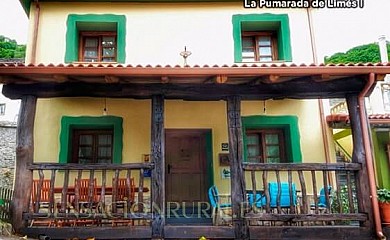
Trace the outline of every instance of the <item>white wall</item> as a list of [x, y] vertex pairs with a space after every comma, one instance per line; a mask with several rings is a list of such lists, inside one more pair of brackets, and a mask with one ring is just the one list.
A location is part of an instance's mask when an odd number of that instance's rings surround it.
[[[183, 58], [179, 55], [185, 45], [192, 54], [188, 59], [188, 65], [221, 64], [234, 64], [234, 49], [232, 15], [237, 14], [260, 14], [264, 13], [283, 14], [287, 13], [289, 17], [291, 37], [292, 59], [294, 63], [312, 63], [311, 45], [306, 12], [306, 9], [244, 9], [241, 2], [235, 3], [159, 4], [150, 3], [146, 4], [128, 3], [63, 3], [41, 2], [40, 30], [38, 35], [37, 58], [37, 63], [53, 64], [64, 63], [65, 49], [66, 22], [68, 14], [104, 14], [108, 13], [126, 16], [126, 63], [130, 64], [153, 65], [183, 65]], [[31, 42], [34, 17], [33, 10], [30, 19], [30, 44]]]
[[2, 94], [1, 93], [3, 85], [0, 84], [0, 104], [6, 104], [5, 115], [0, 115], [0, 121], [15, 122], [17, 121], [17, 117], [19, 113], [20, 100], [11, 100], [7, 98]]

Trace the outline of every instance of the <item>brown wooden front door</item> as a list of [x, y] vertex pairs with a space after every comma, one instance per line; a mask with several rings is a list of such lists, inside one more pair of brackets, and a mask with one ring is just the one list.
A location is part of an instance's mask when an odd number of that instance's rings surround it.
[[166, 164], [165, 168], [166, 174], [166, 202], [178, 202], [181, 206], [183, 202], [189, 203], [196, 202], [203, 202], [207, 201], [207, 189], [206, 158], [206, 133], [210, 130], [190, 129], [167, 129], [165, 142], [166, 146]]

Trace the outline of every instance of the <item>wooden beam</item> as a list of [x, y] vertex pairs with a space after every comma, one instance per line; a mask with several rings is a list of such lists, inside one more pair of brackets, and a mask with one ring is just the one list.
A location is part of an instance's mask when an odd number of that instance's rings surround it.
[[190, 83], [184, 84], [138, 84], [130, 83], [126, 84], [122, 83], [112, 84], [86, 83], [48, 83], [26, 84], [22, 85], [16, 84], [8, 84], [3, 86], [3, 94], [12, 99], [18, 99], [25, 95], [29, 94], [42, 98], [65, 97], [100, 97], [149, 99], [154, 95], [159, 95], [163, 94], [165, 99], [205, 100], [226, 100], [227, 97], [233, 95], [240, 96], [244, 100], [264, 100], [273, 98], [278, 99], [286, 98], [303, 99], [326, 98], [344, 98], [346, 93], [350, 94], [359, 93], [362, 89], [365, 83], [360, 79], [352, 79], [322, 83], [317, 83], [298, 80], [291, 81], [275, 84], [247, 85], [249, 84], [194, 84]]
[[165, 84], [168, 83], [169, 83], [170, 79], [168, 76], [162, 76], [161, 79], [161, 83]]
[[265, 82], [265, 77], [263, 76], [259, 77], [258, 77], [248, 83], [248, 85], [257, 85], [262, 83]]
[[40, 226], [36, 227], [32, 227], [26, 228], [22, 230], [23, 235], [27, 235], [36, 238], [43, 233], [48, 236], [52, 239], [64, 239], [66, 235], [66, 239], [91, 239], [91, 237], [96, 237], [96, 239], [150, 239], [151, 235], [151, 228], [148, 226], [128, 226], [108, 227], [103, 225], [98, 227], [58, 227], [47, 227], [47, 228]]
[[69, 80], [68, 76], [64, 75], [56, 74], [52, 76], [54, 77], [53, 78], [56, 82], [61, 83], [65, 82]]
[[151, 131], [151, 161], [155, 164], [155, 168], [152, 171], [151, 186], [152, 190], [151, 197], [151, 204], [154, 217], [152, 221], [152, 239], [164, 239], [165, 213], [165, 147], [164, 114], [164, 100], [163, 96], [159, 95], [152, 96]]
[[246, 194], [245, 179], [242, 162], [243, 164], [243, 144], [242, 140], [243, 138], [241, 118], [241, 101], [240, 97], [234, 96], [230, 96], [227, 100], [227, 119], [228, 125], [229, 147], [230, 168], [231, 174], [231, 193], [232, 203], [233, 225], [235, 229], [235, 239], [247, 239], [249, 235], [247, 224], [242, 215], [243, 209], [242, 210], [243, 204], [246, 200], [245, 198]]
[[[356, 196], [358, 203], [358, 211], [364, 213], [368, 214], [368, 221], [363, 222], [363, 226], [368, 228], [374, 229], [374, 221], [372, 213], [372, 209], [370, 193], [370, 188], [368, 178], [367, 166], [365, 158], [366, 154], [363, 141], [362, 124], [359, 112], [359, 108], [365, 108], [365, 106], [360, 106], [359, 103], [358, 95], [349, 95], [346, 97], [351, 126], [353, 141], [353, 145], [352, 162], [361, 164], [362, 168], [357, 174], [356, 181]], [[368, 124], [368, 119], [366, 114], [367, 122]]]
[[36, 106], [37, 98], [33, 96], [23, 96], [21, 100], [20, 110], [18, 118], [16, 156], [15, 182], [13, 198], [11, 205], [12, 217], [12, 224], [17, 234], [26, 226], [27, 222], [23, 221], [22, 218], [23, 212], [28, 212], [29, 208], [29, 201], [31, 194], [32, 181], [33, 177], [32, 171], [28, 170], [28, 166], [33, 163], [34, 149], [34, 140], [33, 136], [34, 132], [34, 122], [36, 110]]
[[185, 225], [187, 226], [165, 226], [165, 239], [198, 239], [202, 236], [204, 236], [208, 239], [234, 239], [234, 231], [232, 227], [228, 226], [201, 226], [197, 225], [191, 226]]
[[320, 82], [325, 81], [329, 81], [331, 79], [329, 74], [320, 74], [318, 75], [314, 75], [311, 77], [313, 81]]
[[226, 75], [218, 75], [216, 78], [216, 83], [222, 84], [227, 82], [228, 78]]
[[105, 75], [105, 76], [104, 78], [106, 83], [118, 83], [119, 81], [119, 77], [110, 75]]
[[286, 226], [249, 226], [251, 239], [289, 239], [312, 240], [334, 239], [355, 240], [357, 239], [362, 240], [371, 240], [376, 238], [371, 234], [371, 229], [367, 228], [352, 226]]
[[384, 80], [386, 76], [386, 74], [377, 74], [376, 77], [376, 81], [384, 81]]

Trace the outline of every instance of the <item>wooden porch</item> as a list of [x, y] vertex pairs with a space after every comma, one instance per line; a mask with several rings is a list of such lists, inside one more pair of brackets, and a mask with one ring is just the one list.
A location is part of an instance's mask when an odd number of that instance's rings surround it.
[[[336, 163], [332, 164], [243, 164], [243, 170], [247, 172], [245, 180], [246, 188], [243, 197], [244, 201], [239, 205], [240, 215], [223, 226], [201, 225], [184, 225], [164, 224], [164, 238], [198, 238], [203, 235], [209, 238], [235, 239], [235, 228], [232, 223], [242, 222], [244, 228], [247, 228], [247, 238], [254, 239], [284, 238], [292, 236], [309, 239], [325, 239], [331, 236], [337, 237], [342, 236], [365, 238], [370, 239], [372, 232], [369, 226], [369, 215], [360, 210], [362, 203], [358, 201], [357, 177], [361, 170], [361, 164], [353, 163]], [[21, 231], [32, 236], [44, 234], [54, 239], [69, 237], [87, 238], [93, 236], [101, 239], [152, 238], [152, 226], [155, 216], [162, 215], [161, 210], [150, 202], [150, 182], [145, 181], [143, 171], [154, 170], [154, 164], [91, 165], [40, 163], [34, 163], [28, 167], [36, 178], [38, 189], [42, 194], [37, 196], [31, 195], [29, 210], [22, 215], [27, 227]], [[277, 184], [287, 183], [289, 193], [295, 191], [296, 200], [292, 194], [287, 207], [279, 201], [273, 206], [267, 189], [271, 181]], [[81, 177], [89, 180], [98, 179], [92, 190], [87, 192], [89, 201], [81, 203], [79, 189], [73, 185], [73, 178], [76, 182]], [[129, 182], [124, 186], [136, 194], [119, 208], [116, 203], [124, 203], [115, 197], [120, 186], [116, 182], [123, 177]], [[263, 206], [250, 200], [249, 194], [260, 191], [265, 193], [261, 196], [268, 200]], [[331, 187], [331, 181], [337, 184], [332, 191], [321, 194], [319, 189]], [[130, 179], [136, 178], [136, 183], [132, 191], [130, 187]], [[162, 218], [166, 220], [175, 216], [167, 214]], [[320, 205], [320, 198], [325, 198], [325, 205]], [[98, 196], [97, 202], [93, 202], [94, 194]], [[43, 187], [46, 180], [50, 187]], [[42, 198], [47, 195], [48, 201]], [[200, 210], [208, 210], [209, 206]]]
[[[14, 227], [19, 232], [34, 236], [44, 233], [54, 239], [95, 237], [99, 239], [149, 238], [153, 239], [186, 238], [197, 239], [202, 236], [213, 239], [282, 239], [287, 238], [310, 239], [372, 239], [375, 235], [373, 208], [370, 195], [368, 156], [366, 141], [369, 137], [363, 130], [367, 116], [357, 111], [365, 106], [359, 101], [362, 91], [365, 95], [384, 74], [390, 72], [389, 66], [294, 66], [275, 67], [196, 67], [190, 68], [152, 67], [57, 66], [0, 66], [0, 72], [5, 85], [3, 91], [6, 96], [22, 100], [18, 126], [17, 165], [15, 190], [12, 210]], [[227, 226], [166, 225], [165, 186], [164, 99], [206, 100], [211, 101], [226, 100], [231, 177], [231, 193], [232, 221]], [[90, 165], [39, 163], [37, 159], [33, 160], [34, 142], [33, 136], [35, 111], [37, 98], [68, 97], [74, 96], [119, 97], [142, 99], [152, 99], [151, 110], [151, 164]], [[354, 152], [351, 163], [245, 164], [243, 160], [243, 136], [241, 120], [241, 100], [261, 100], [273, 98], [287, 98], [310, 99], [341, 97], [347, 98], [354, 143]], [[125, 206], [135, 206], [119, 212], [106, 208], [111, 204], [116, 203], [117, 179], [126, 178], [125, 188], [131, 191], [131, 178], [135, 179], [134, 202], [126, 202]], [[33, 178], [39, 181], [38, 189], [42, 190], [44, 180], [50, 180], [49, 201], [45, 212], [39, 213], [39, 204], [31, 200]], [[86, 205], [80, 205], [80, 188], [71, 186], [72, 181], [83, 178], [90, 179], [89, 187], [96, 186], [91, 183], [96, 177], [99, 200], [92, 204], [94, 190], [89, 190]], [[282, 194], [281, 186], [286, 185], [288, 194], [287, 207], [278, 200], [273, 205], [270, 190], [270, 182], [277, 186], [277, 200]], [[146, 170], [151, 170], [152, 175], [149, 182], [145, 181], [142, 173]], [[35, 226], [34, 222], [54, 222], [46, 226]], [[342, 193], [340, 176], [344, 176], [344, 189]], [[321, 195], [320, 190], [332, 187], [333, 192], [326, 191]], [[325, 206], [319, 205], [320, 196], [324, 199]], [[248, 201], [251, 191], [255, 201]], [[114, 224], [119, 220], [126, 224]], [[257, 200], [257, 192], [262, 200]], [[143, 192], [145, 188], [149, 189], [148, 193]], [[61, 192], [55, 189], [62, 188]]]

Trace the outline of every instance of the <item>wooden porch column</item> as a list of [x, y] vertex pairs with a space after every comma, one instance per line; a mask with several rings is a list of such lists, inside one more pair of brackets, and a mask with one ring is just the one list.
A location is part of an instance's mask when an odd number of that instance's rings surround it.
[[151, 204], [153, 213], [152, 230], [152, 239], [163, 239], [164, 235], [165, 215], [165, 146], [164, 115], [164, 97], [160, 95], [156, 96], [156, 95], [152, 97], [151, 130], [151, 162], [155, 165], [152, 172], [151, 185], [152, 190], [151, 195]]
[[[351, 125], [352, 134], [353, 140], [353, 145], [352, 162], [361, 164], [362, 168], [357, 175], [356, 180], [356, 190], [358, 203], [359, 209], [358, 207], [359, 212], [368, 213], [368, 220], [361, 225], [374, 229], [373, 220], [372, 209], [370, 195], [370, 189], [367, 170], [366, 161], [366, 154], [363, 141], [362, 124], [361, 120], [359, 116], [359, 108], [365, 108], [365, 106], [359, 106], [359, 102], [358, 95], [348, 95], [346, 99], [347, 101], [348, 108]], [[367, 118], [366, 111], [365, 111], [366, 124], [368, 124], [368, 120]]]
[[231, 189], [232, 203], [233, 223], [235, 230], [235, 239], [247, 239], [249, 234], [248, 228], [246, 223], [243, 218], [242, 209], [243, 204], [246, 200], [245, 199], [246, 194], [245, 189], [245, 184], [244, 173], [242, 165], [243, 161], [243, 144], [242, 140], [243, 138], [241, 118], [241, 110], [240, 106], [241, 102], [241, 98], [237, 96], [232, 96], [227, 99], [227, 105], [229, 144], [230, 172], [231, 170]]
[[23, 212], [27, 212], [29, 207], [29, 200], [31, 193], [32, 181], [33, 177], [32, 172], [27, 168], [29, 164], [33, 164], [34, 145], [33, 132], [37, 98], [33, 96], [23, 96], [21, 99], [20, 112], [19, 110], [16, 141], [16, 160], [15, 181], [13, 199], [11, 204], [12, 220], [13, 229], [18, 233], [20, 233], [22, 228], [26, 226], [26, 222], [22, 221], [22, 216]]

